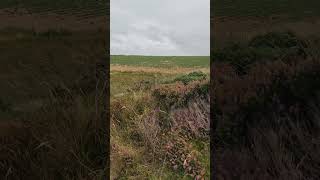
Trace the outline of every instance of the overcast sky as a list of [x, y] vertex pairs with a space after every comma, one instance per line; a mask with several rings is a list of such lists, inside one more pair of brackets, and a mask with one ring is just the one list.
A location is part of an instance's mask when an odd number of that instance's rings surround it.
[[210, 0], [111, 0], [110, 6], [111, 10], [111, 50], [111, 54], [116, 55], [120, 54], [125, 55], [158, 55], [162, 56], [169, 55], [209, 55], [210, 41]]

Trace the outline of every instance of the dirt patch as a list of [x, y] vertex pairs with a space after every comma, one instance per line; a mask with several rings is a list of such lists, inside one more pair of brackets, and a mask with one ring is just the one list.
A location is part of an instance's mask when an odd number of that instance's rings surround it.
[[298, 19], [294, 18], [284, 15], [276, 15], [268, 17], [218, 17], [212, 18], [213, 26], [212, 31], [214, 42], [214, 46], [223, 46], [229, 42], [234, 42], [241, 41], [239, 42], [247, 41], [258, 35], [273, 31], [285, 31], [289, 30], [295, 33], [300, 36], [306, 37], [319, 34], [320, 30], [320, 17], [310, 17], [302, 19]]
[[33, 29], [37, 31], [44, 31], [50, 29], [66, 29], [74, 31], [83, 30], [106, 29], [109, 21], [107, 16], [90, 16], [90, 14], [80, 14], [82, 13], [76, 14], [68, 14], [64, 15], [49, 11], [45, 13], [31, 13], [30, 11], [23, 9], [16, 10], [12, 9], [0, 9], [0, 29], [10, 27], [28, 29]]
[[195, 71], [201, 71], [205, 73], [209, 73], [209, 68], [192, 68], [174, 67], [170, 68], [156, 67], [149, 67], [139, 66], [135, 66], [119, 65], [113, 64], [110, 66], [110, 70], [114, 72], [136, 72], [155, 73], [170, 74], [174, 74], [189, 73]]

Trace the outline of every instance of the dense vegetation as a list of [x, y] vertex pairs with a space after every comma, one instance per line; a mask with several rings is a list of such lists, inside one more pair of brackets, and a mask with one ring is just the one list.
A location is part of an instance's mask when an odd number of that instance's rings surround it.
[[319, 172], [320, 129], [318, 116], [319, 110], [320, 57], [318, 49], [320, 44], [316, 39], [307, 41], [289, 32], [282, 32], [278, 33], [269, 33], [255, 37], [250, 41], [241, 45], [237, 44], [218, 50], [214, 54], [213, 74], [214, 118], [215, 129], [214, 142], [216, 149], [216, 167], [218, 176], [227, 179], [233, 176], [237, 177], [259, 179], [317, 179]]
[[106, 43], [104, 39], [106, 32], [96, 30], [75, 32], [64, 30], [48, 30], [41, 32], [36, 32], [32, 30], [14, 29], [1, 29], [0, 35], [1, 63], [0, 79], [2, 83], [0, 103], [0, 179], [100, 179], [106, 174], [107, 146], [106, 121], [100, 116], [103, 103], [99, 102], [102, 87], [96, 88], [97, 82], [95, 74], [96, 63], [100, 62], [104, 56]]
[[[209, 86], [209, 75], [194, 68], [193, 72], [185, 73], [180, 73], [185, 67], [179, 63], [184, 59], [181, 56], [178, 61], [173, 57], [165, 57], [173, 66], [177, 66], [181, 70], [171, 69], [174, 73], [170, 72], [170, 68], [163, 69], [157, 68], [164, 71], [155, 73], [147, 71], [150, 66], [145, 66], [141, 71], [127, 72], [111, 71], [111, 145], [112, 149], [111, 154], [111, 179], [125, 179], [129, 178], [146, 179], [186, 179], [203, 178], [208, 179], [210, 174], [209, 169], [209, 96], [208, 88]], [[145, 57], [141, 59], [131, 56], [131, 63], [126, 64], [135, 67], [143, 62], [146, 62], [157, 67], [163, 60], [159, 57], [152, 59]], [[188, 61], [192, 57], [183, 60], [189, 68], [193, 61]], [[114, 59], [111, 65], [123, 63], [122, 58], [118, 61]], [[207, 62], [194, 63], [195, 68], [199, 64], [204, 64], [209, 62], [209, 58], [203, 60]]]

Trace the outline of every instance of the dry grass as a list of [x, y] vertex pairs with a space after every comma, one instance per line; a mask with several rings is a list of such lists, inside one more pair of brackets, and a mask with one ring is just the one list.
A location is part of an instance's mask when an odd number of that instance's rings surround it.
[[209, 73], [209, 68], [194, 68], [176, 67], [168, 68], [154, 67], [136, 66], [119, 65], [113, 64], [110, 67], [111, 72], [137, 72], [152, 73], [171, 74], [183, 74], [188, 73], [199, 70], [205, 73]]

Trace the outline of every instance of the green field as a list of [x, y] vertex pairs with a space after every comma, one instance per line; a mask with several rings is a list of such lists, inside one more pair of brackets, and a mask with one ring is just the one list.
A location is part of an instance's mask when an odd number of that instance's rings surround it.
[[210, 63], [209, 56], [131, 56], [117, 55], [113, 55], [112, 54], [110, 63], [112, 64], [127, 65], [139, 66], [152, 67], [205, 67], [203, 68], [209, 67]]
[[320, 15], [319, 6], [320, 8], [320, 1], [314, 0], [305, 1], [301, 0], [244, 0], [246, 1], [240, 0], [214, 0], [212, 7], [213, 7], [212, 11], [214, 16], [236, 16], [234, 17], [241, 16], [267, 16], [277, 14], [286, 14], [292, 16], [300, 17], [307, 16], [315, 16]]

